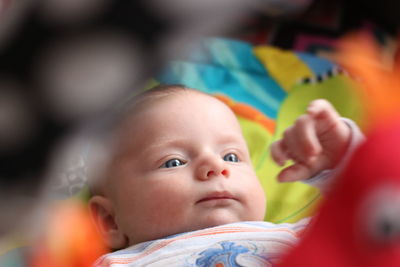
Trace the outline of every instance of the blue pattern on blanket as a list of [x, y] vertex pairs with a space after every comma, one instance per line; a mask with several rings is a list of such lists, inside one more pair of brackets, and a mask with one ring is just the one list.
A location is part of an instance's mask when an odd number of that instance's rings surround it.
[[261, 256], [259, 251], [256, 250], [259, 248], [256, 244], [251, 244], [251, 242], [244, 242], [248, 247], [241, 245], [241, 242], [233, 242], [225, 241], [217, 244], [218, 247], [211, 247], [200, 253], [199, 254], [200, 257], [196, 260], [196, 267], [207, 267], [211, 266], [216, 267], [222, 267], [245, 266], [270, 266], [271, 264], [269, 260], [265, 257]]

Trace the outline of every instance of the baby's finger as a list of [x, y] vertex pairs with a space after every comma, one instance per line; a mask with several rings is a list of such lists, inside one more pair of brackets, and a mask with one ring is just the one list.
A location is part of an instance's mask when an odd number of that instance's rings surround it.
[[308, 179], [312, 175], [311, 171], [306, 165], [300, 164], [294, 164], [284, 169], [279, 173], [277, 178], [279, 182], [291, 182], [303, 180]]
[[299, 162], [307, 164], [311, 164], [313, 160], [318, 156], [322, 149], [321, 145], [316, 132], [315, 125], [315, 121], [308, 115], [304, 115], [299, 117], [295, 125], [294, 135], [296, 136], [296, 141], [298, 148], [296, 152], [297, 156], [300, 160]]
[[320, 134], [325, 132], [328, 130], [337, 123], [340, 117], [340, 116], [336, 110], [332, 105], [331, 103], [324, 99], [318, 99], [311, 102], [307, 109], [307, 113], [318, 121], [317, 128], [318, 133]]
[[294, 161], [298, 161], [299, 159], [298, 150], [300, 149], [296, 132], [295, 125], [292, 125], [285, 130], [281, 141], [281, 147], [284, 147], [285, 150], [284, 150], [288, 158]]
[[294, 161], [299, 163], [310, 164], [317, 155], [321, 152], [321, 147], [315, 131], [314, 120], [308, 115], [301, 115], [296, 121], [294, 125], [286, 130], [284, 134], [284, 140], [288, 153]]
[[270, 147], [271, 155], [272, 158], [278, 165], [283, 166], [285, 163], [289, 158], [289, 157], [286, 152], [286, 149], [284, 145], [282, 140], [278, 140], [278, 141], [273, 142]]
[[317, 99], [312, 101], [311, 101], [307, 108], [308, 115], [309, 114], [314, 116], [318, 116], [320, 113], [323, 117], [323, 113], [325, 113], [327, 112], [332, 114], [333, 115], [339, 116], [338, 113], [332, 104], [328, 101], [324, 99]]

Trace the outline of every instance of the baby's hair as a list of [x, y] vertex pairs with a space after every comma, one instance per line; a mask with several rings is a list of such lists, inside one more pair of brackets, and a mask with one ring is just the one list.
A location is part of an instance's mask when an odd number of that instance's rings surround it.
[[190, 89], [180, 84], [160, 84], [150, 89], [143, 91], [136, 95], [126, 103], [123, 106], [120, 112], [123, 118], [126, 113], [127, 115], [131, 114], [132, 109], [138, 109], [143, 103], [147, 103], [150, 100], [160, 99], [164, 97], [169, 96], [172, 94], [179, 92], [190, 90]]

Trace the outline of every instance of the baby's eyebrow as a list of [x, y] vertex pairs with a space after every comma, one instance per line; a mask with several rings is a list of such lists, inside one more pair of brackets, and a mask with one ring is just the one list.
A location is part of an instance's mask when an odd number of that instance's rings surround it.
[[139, 156], [137, 155], [142, 155], [151, 154], [153, 151], [162, 149], [166, 149], [169, 147], [176, 147], [181, 146], [185, 144], [183, 139], [178, 138], [158, 138], [155, 141], [146, 143], [140, 143], [142, 144], [135, 143], [131, 146], [132, 145], [123, 146], [119, 149], [117, 153], [119, 157], [128, 157], [134, 155]]
[[[166, 138], [166, 139], [154, 142], [148, 146], [148, 149], [158, 148], [179, 147], [187, 146], [192, 144], [196, 142], [196, 140], [194, 140], [186, 138]], [[245, 145], [246, 144], [244, 140], [244, 139], [237, 135], [224, 135], [217, 138], [216, 139], [216, 143], [222, 145], [237, 144], [241, 144]]]
[[144, 148], [144, 152], [147, 152], [151, 150], [160, 149], [164, 149], [170, 147], [178, 147], [183, 146], [189, 143], [190, 143], [190, 141], [186, 139], [182, 138], [166, 138], [164, 139], [158, 140], [154, 142], [151, 143], [151, 144]]
[[238, 135], [235, 135], [232, 134], [228, 135], [222, 135], [219, 139], [218, 137], [218, 141], [220, 144], [224, 144], [239, 143], [245, 145], [246, 145], [246, 142], [242, 136]]

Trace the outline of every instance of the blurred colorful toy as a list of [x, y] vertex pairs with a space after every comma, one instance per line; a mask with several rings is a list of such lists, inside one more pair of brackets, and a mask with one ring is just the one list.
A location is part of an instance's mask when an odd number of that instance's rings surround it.
[[286, 256], [279, 266], [283, 267], [304, 266], [310, 267], [317, 266], [370, 266], [391, 267], [400, 266], [400, 62], [385, 59], [384, 52], [374, 45], [368, 37], [362, 35], [343, 43], [343, 51], [339, 58], [342, 63], [359, 82], [361, 94], [366, 105], [367, 115], [367, 139], [357, 150], [339, 178], [337, 183], [326, 197], [326, 201], [322, 203], [320, 211], [315, 217], [298, 246]]
[[44, 267], [48, 266], [61, 267], [90, 267], [96, 259], [102, 255], [108, 252], [102, 239], [99, 235], [92, 221], [87, 208], [84, 203], [78, 200], [69, 200], [54, 205], [46, 225], [44, 226], [45, 231], [36, 244], [32, 246], [30, 255], [29, 266], [34, 267]]

